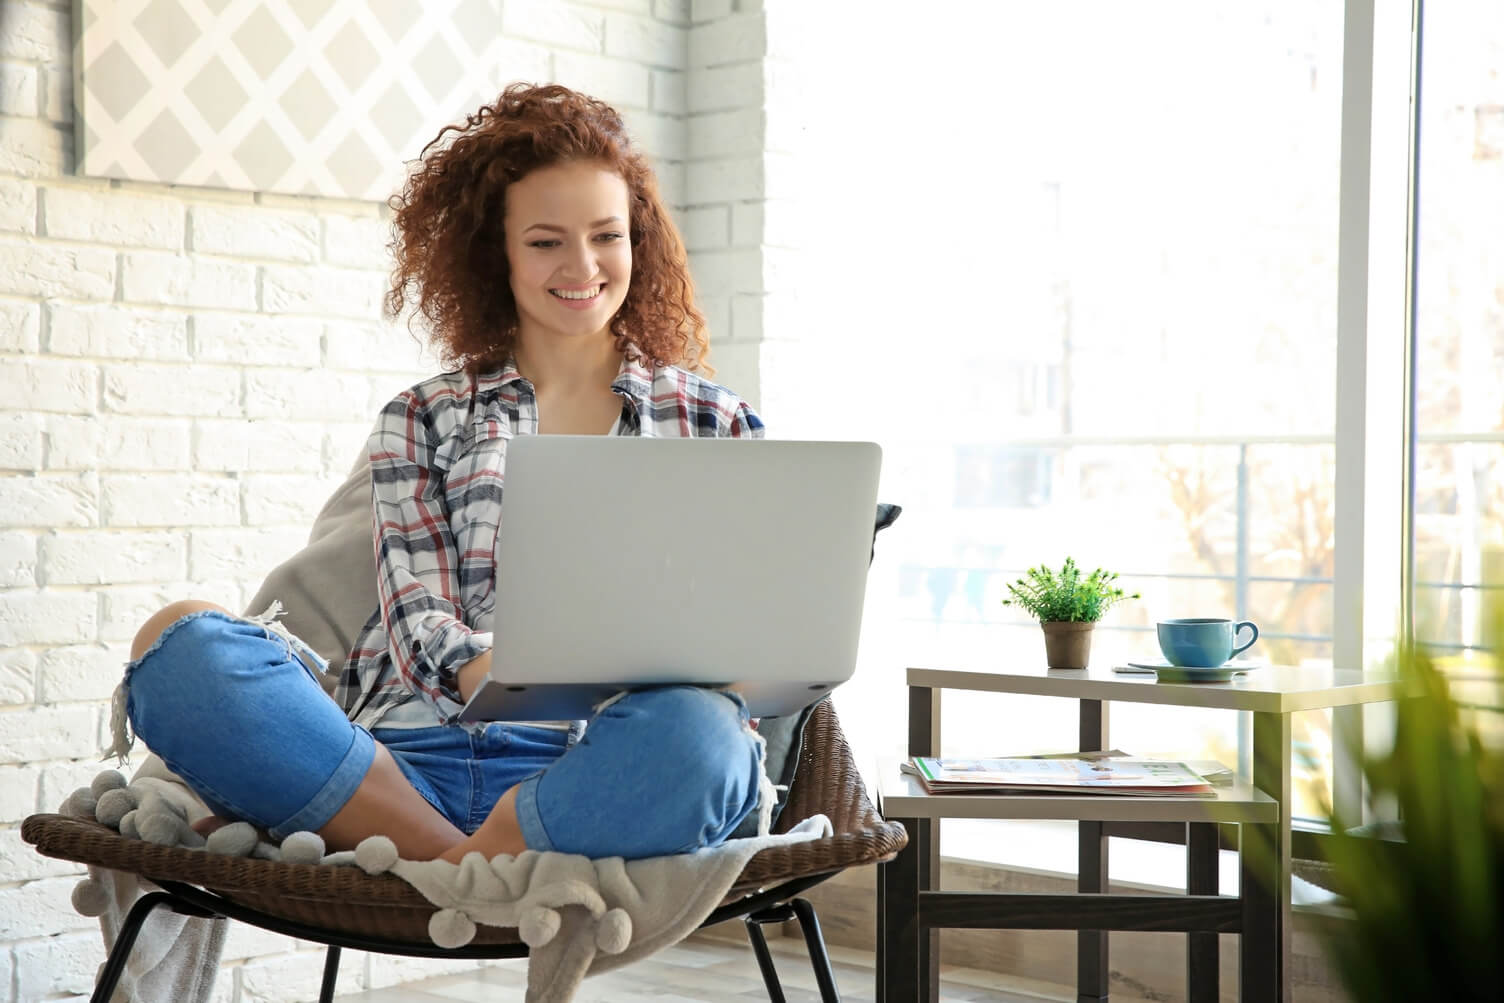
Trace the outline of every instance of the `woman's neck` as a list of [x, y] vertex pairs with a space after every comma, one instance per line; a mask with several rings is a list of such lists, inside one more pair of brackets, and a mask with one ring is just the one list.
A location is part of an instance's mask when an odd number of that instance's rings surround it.
[[518, 372], [533, 384], [535, 391], [570, 394], [575, 392], [609, 388], [620, 370], [622, 358], [608, 332], [600, 337], [577, 341], [555, 337], [528, 338], [525, 333], [520, 335], [514, 357]]

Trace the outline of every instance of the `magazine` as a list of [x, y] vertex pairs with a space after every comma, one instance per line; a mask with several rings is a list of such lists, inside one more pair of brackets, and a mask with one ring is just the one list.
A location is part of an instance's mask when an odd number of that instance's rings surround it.
[[1070, 758], [1038, 757], [1000, 758], [951, 758], [915, 757], [904, 765], [905, 771], [916, 775], [930, 793], [1050, 793], [1196, 797], [1215, 798], [1212, 784], [1181, 761], [1121, 758], [1099, 754]]

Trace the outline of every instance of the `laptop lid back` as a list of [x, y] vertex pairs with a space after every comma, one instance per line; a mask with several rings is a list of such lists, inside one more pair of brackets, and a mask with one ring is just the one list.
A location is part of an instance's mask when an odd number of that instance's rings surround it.
[[498, 545], [493, 657], [487, 707], [468, 708], [464, 719], [557, 719], [588, 716], [591, 704], [631, 685], [674, 682], [734, 685], [756, 716], [792, 712], [848, 678], [855, 668], [880, 466], [880, 449], [874, 443], [524, 435], [509, 442]]

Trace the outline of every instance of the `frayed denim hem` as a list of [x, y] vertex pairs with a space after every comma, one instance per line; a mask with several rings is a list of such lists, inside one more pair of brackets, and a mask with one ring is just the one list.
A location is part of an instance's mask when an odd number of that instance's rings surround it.
[[103, 760], [114, 757], [120, 766], [127, 765], [135, 740], [129, 717], [129, 685], [133, 674], [140, 665], [162, 648], [166, 641], [179, 627], [188, 622], [211, 614], [222, 617], [227, 615], [215, 610], [202, 610], [182, 616], [169, 624], [141, 656], [126, 663], [122, 679], [113, 692], [109, 722], [111, 745], [100, 753]]
[[515, 807], [519, 825], [527, 849], [542, 851], [552, 851], [555, 847], [543, 825], [537, 803], [537, 786], [543, 774], [537, 774], [518, 783]]

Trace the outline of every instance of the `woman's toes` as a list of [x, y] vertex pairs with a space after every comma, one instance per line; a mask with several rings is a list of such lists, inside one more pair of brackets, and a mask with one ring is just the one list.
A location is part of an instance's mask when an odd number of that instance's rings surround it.
[[192, 823], [192, 829], [203, 836], [207, 836], [226, 825], [230, 824], [230, 820], [218, 815], [209, 815]]

